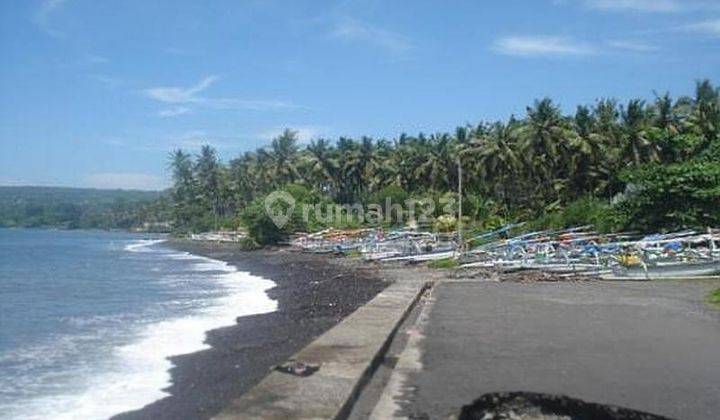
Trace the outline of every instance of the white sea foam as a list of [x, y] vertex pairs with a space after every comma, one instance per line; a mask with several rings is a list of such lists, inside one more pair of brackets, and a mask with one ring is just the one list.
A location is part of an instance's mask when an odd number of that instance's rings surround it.
[[174, 318], [144, 326], [131, 344], [115, 348], [109, 358], [101, 366], [82, 373], [84, 383], [80, 392], [41, 397], [8, 412], [0, 414], [1, 418], [44, 419], [103, 419], [122, 412], [137, 409], [169, 395], [163, 390], [171, 385], [169, 369], [173, 366], [167, 357], [195, 352], [209, 347], [205, 342], [205, 332], [212, 329], [234, 324], [236, 317], [271, 312], [277, 310], [277, 302], [267, 296], [266, 291], [275, 286], [274, 282], [242, 272], [223, 262], [204, 257], [164, 250], [153, 250], [152, 246], [160, 241], [137, 241], [124, 247], [127, 252], [158, 252], [159, 257], [194, 260], [193, 270], [208, 272], [207, 277], [219, 283], [227, 291], [224, 295], [211, 301], [208, 305], [184, 317]]
[[135, 252], [153, 252], [149, 247], [153, 245], [161, 243], [165, 241], [164, 239], [151, 239], [153, 240], [147, 239], [149, 240], [140, 240], [134, 241], [124, 247], [124, 251]]
[[232, 272], [237, 271], [231, 266], [224, 262], [211, 260], [207, 261], [200, 262], [193, 264], [193, 271], [207, 271]]

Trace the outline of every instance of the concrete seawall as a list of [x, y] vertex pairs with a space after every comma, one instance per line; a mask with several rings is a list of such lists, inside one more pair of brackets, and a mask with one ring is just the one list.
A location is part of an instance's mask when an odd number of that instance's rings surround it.
[[300, 377], [277, 371], [273, 371], [262, 381], [248, 392], [232, 402], [229, 406], [214, 418], [219, 420], [242, 419], [325, 419], [342, 417], [348, 414], [354, 401], [380, 362], [397, 329], [430, 283], [422, 278], [417, 278], [394, 283], [365, 305], [295, 355], [292, 359], [299, 362], [320, 365], [319, 370], [310, 376]]

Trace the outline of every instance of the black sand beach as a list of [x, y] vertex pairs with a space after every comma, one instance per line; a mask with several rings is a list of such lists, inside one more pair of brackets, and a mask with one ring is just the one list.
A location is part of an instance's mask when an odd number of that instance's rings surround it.
[[340, 262], [331, 257], [300, 253], [287, 250], [267, 250], [244, 252], [226, 244], [195, 243], [187, 241], [173, 241], [168, 244], [177, 249], [232, 263], [239, 269], [274, 281], [278, 286], [269, 291], [270, 297], [278, 301], [278, 310], [272, 313], [238, 318], [237, 324], [207, 332], [207, 342], [212, 348], [191, 354], [173, 357], [172, 384], [167, 390], [171, 395], [139, 410], [120, 414], [112, 418], [119, 420], [142, 419], [206, 419], [216, 414], [231, 400], [237, 397], [260, 381], [274, 365], [281, 363], [372, 298], [387, 286], [370, 266]]

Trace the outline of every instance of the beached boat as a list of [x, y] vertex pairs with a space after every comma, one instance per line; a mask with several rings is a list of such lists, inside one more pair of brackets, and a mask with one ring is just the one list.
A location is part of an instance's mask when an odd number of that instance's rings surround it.
[[380, 261], [385, 262], [396, 262], [403, 261], [414, 262], [431, 261], [451, 258], [456, 257], [457, 253], [454, 249], [452, 250], [441, 250], [433, 252], [403, 256], [391, 257], [381, 259]]
[[714, 276], [720, 276], [720, 260], [716, 261], [694, 262], [669, 262], [656, 264], [647, 266], [639, 265], [628, 267], [620, 265], [613, 267], [612, 273], [613, 277], [619, 278], [636, 279], [657, 279], [680, 278], [690, 278]]
[[395, 257], [402, 255], [401, 251], [394, 250], [392, 251], [381, 251], [367, 252], [363, 254], [363, 259], [367, 261], [376, 261], [385, 259]]
[[[610, 279], [643, 280], [659, 278], [692, 278], [712, 276], [720, 276], [720, 252], [717, 247], [720, 242], [720, 231], [709, 229], [704, 233], [688, 230], [671, 233], [648, 235], [639, 235], [631, 233], [600, 234], [583, 227], [554, 231], [538, 231], [484, 243], [463, 254], [461, 258], [463, 268], [488, 268], [501, 271], [539, 270], [570, 275], [584, 274]], [[477, 235], [481, 238], [498, 237], [494, 233]]]

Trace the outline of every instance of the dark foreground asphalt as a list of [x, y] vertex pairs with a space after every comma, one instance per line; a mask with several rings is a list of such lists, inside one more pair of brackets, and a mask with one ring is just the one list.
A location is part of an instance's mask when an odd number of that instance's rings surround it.
[[444, 418], [485, 393], [504, 391], [526, 391], [567, 395], [587, 401], [621, 406], [679, 419], [720, 419], [720, 311], [706, 308], [702, 302], [703, 296], [720, 282], [675, 282], [526, 284], [483, 282], [479, 283], [445, 283], [437, 286], [434, 295], [436, 299], [424, 328], [425, 338], [421, 341], [423, 369], [409, 378], [405, 385], [414, 390], [403, 407], [404, 414], [427, 418]]

